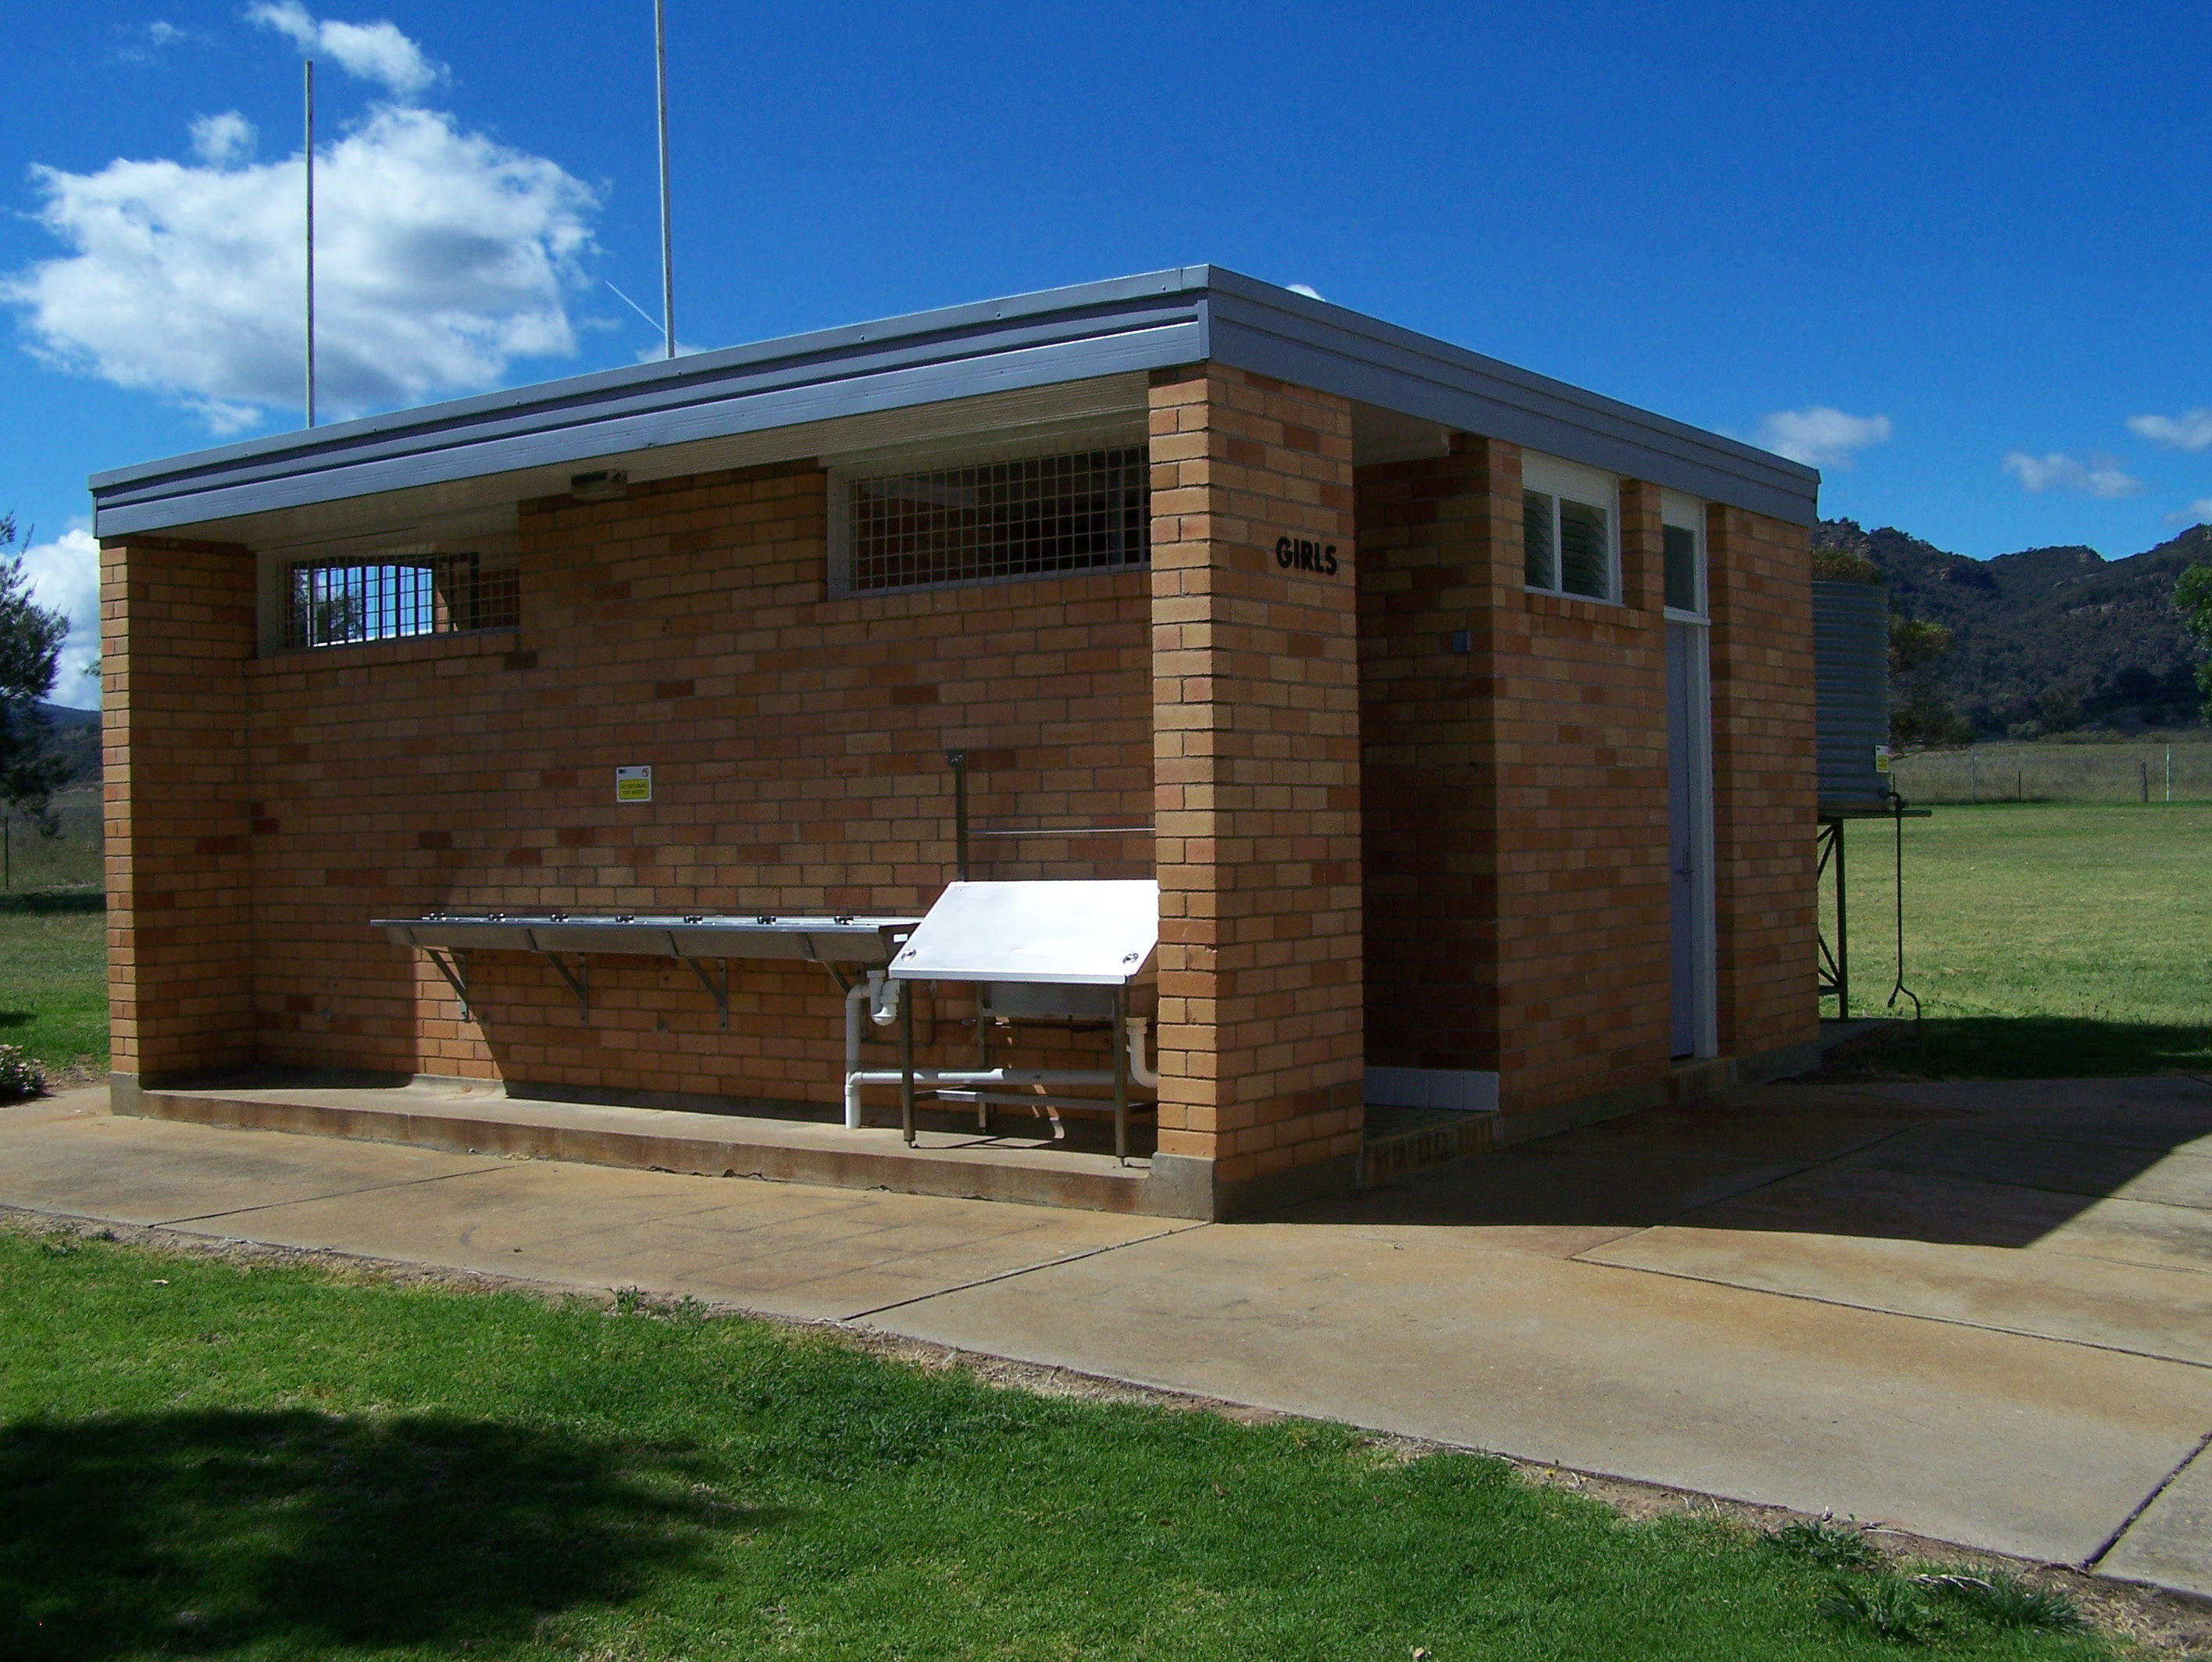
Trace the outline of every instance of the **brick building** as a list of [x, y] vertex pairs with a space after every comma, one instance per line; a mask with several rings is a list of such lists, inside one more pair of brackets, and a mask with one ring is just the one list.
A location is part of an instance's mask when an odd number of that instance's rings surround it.
[[[1270, 285], [1201, 266], [826, 331], [241, 444], [94, 479], [103, 577], [114, 1089], [121, 1110], [196, 1113], [224, 1077], [503, 1080], [515, 1096], [830, 1120], [842, 1089], [839, 989], [813, 962], [732, 960], [721, 999], [694, 964], [613, 954], [566, 969], [525, 950], [471, 954], [465, 991], [368, 920], [444, 913], [922, 915], [952, 874], [958, 750], [979, 878], [1156, 877], [1160, 946], [1133, 996], [1156, 1023], [1157, 1134], [1114, 1203], [1208, 1216], [1353, 1181], [1371, 1120], [1447, 1125], [1451, 1149], [1517, 1138], [1803, 1062], [1814, 1034], [1814, 728], [1808, 546], [1818, 476], [1800, 465]], [[969, 1007], [922, 989], [924, 1050], [958, 1053]]]

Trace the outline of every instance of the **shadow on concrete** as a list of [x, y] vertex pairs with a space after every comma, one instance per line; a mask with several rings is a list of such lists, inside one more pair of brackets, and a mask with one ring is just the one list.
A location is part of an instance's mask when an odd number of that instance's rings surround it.
[[1860, 1028], [1829, 1050], [1817, 1077], [1838, 1080], [2041, 1080], [2212, 1072], [2212, 1024], [2174, 1025], [2055, 1016], [1930, 1017], [1919, 1021], [1879, 1021], [1854, 1024]]
[[1296, 1209], [1276, 1221], [1460, 1227], [1541, 1226], [1632, 1229], [1677, 1223], [1704, 1228], [1863, 1236], [1963, 1245], [2027, 1246], [2109, 1200], [2130, 1202], [2099, 1225], [2158, 1236], [2160, 1258], [2212, 1265], [2212, 1083], [2179, 1077], [2027, 1083], [1984, 1081], [1858, 1086], [1826, 1083], [1784, 1083], [1640, 1113], [1518, 1147], [1411, 1174], [1352, 1196]]
[[82, 1422], [24, 1421], [0, 1431], [0, 1656], [86, 1659], [131, 1654], [317, 1653], [323, 1647], [506, 1647], [526, 1639], [544, 1616], [621, 1602], [653, 1579], [696, 1562], [716, 1532], [774, 1524], [773, 1513], [698, 1501], [684, 1451], [606, 1443], [550, 1429], [444, 1417], [370, 1419], [307, 1412], [209, 1412], [130, 1416]]

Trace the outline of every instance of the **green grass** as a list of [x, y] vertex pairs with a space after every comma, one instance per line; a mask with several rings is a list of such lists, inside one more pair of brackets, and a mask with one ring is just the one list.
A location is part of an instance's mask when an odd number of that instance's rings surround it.
[[[1395, 1459], [1348, 1430], [1304, 1422], [1243, 1427], [1209, 1414], [1045, 1398], [892, 1363], [750, 1322], [361, 1283], [70, 1238], [0, 1230], [0, 1653], [13, 1659], [258, 1658], [1008, 1658], [1464, 1659], [1864, 1659], [1892, 1653], [1874, 1628], [1822, 1614], [1836, 1573], [1712, 1520], [1624, 1521], [1593, 1501], [1522, 1484], [1503, 1463], [1456, 1454]], [[2096, 1638], [2002, 1625], [1963, 1609], [1929, 1635], [1937, 1655], [2086, 1659], [2113, 1654]]]
[[71, 1066], [104, 1071], [109, 1057], [104, 901], [98, 891], [0, 895], [0, 1043], [21, 1046], [54, 1074]]
[[[1926, 1019], [1915, 1032], [1884, 1033], [1844, 1060], [1844, 1069], [1954, 1077], [2027, 1077], [2212, 1071], [2212, 804], [2030, 804], [1939, 807], [1930, 819], [1905, 822], [1905, 986], [1918, 994]], [[1854, 1016], [1911, 1013], [1909, 999], [1883, 1010], [1895, 979], [1894, 828], [1889, 822], [1856, 822], [1846, 827]], [[1823, 883], [1822, 924], [1833, 937], [1832, 888]]]
[[100, 888], [104, 881], [102, 864], [103, 828], [100, 787], [96, 785], [73, 786], [57, 794], [52, 804], [57, 834], [48, 838], [18, 816], [6, 816], [4, 884], [0, 884], [0, 894], [36, 891], [58, 888]]

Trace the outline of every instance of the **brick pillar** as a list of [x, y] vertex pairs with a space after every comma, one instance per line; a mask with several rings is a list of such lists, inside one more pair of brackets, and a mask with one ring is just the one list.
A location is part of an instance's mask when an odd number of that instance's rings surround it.
[[1162, 1083], [1158, 1180], [1177, 1190], [1205, 1181], [1216, 1214], [1352, 1182], [1361, 1136], [1362, 981], [1357, 643], [1350, 409], [1344, 400], [1216, 367], [1164, 374], [1152, 393], [1153, 674], [1157, 866], [1162, 890], [1159, 1064]]
[[1715, 504], [1707, 516], [1712, 694], [1718, 1034], [1722, 1052], [1744, 1060], [1816, 1041], [1814, 830], [1816, 780], [1809, 543], [1806, 529]]
[[142, 537], [102, 544], [103, 746], [112, 1044], [116, 1107], [128, 1112], [139, 1084], [251, 1061], [254, 1057], [246, 674], [255, 648], [255, 567], [252, 553], [239, 547]]

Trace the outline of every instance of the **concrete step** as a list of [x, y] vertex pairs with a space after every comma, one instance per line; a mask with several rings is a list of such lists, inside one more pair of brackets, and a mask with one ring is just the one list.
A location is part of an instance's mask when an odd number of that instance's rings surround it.
[[1411, 1171], [1489, 1151], [1498, 1146], [1502, 1117], [1498, 1113], [1370, 1105], [1364, 1109], [1366, 1130], [1360, 1156], [1359, 1182], [1364, 1187]]
[[495, 1082], [419, 1079], [386, 1084], [222, 1083], [118, 1093], [117, 1112], [192, 1123], [392, 1143], [451, 1151], [1067, 1207], [1121, 1213], [1145, 1211], [1150, 1162], [1035, 1138], [930, 1126], [909, 1149], [895, 1127], [846, 1128], [836, 1119], [690, 1111], [510, 1096]]

